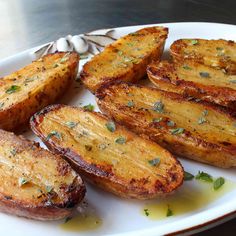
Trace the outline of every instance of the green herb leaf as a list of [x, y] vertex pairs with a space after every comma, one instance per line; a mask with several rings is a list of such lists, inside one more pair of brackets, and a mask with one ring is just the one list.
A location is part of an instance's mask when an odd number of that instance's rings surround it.
[[57, 63], [53, 64], [53, 68], [57, 68], [59, 65], [60, 64]]
[[225, 180], [223, 177], [218, 177], [220, 178], [217, 178], [214, 182], [213, 186], [214, 190], [218, 190], [223, 184], [224, 186]]
[[168, 206], [166, 216], [167, 217], [173, 216], [173, 211], [171, 210], [169, 204]]
[[62, 137], [60, 133], [56, 131], [52, 131], [47, 135], [46, 140], [47, 142], [51, 137], [55, 136], [57, 139], [62, 140]]
[[164, 104], [160, 101], [159, 101], [155, 103], [154, 106], [153, 110], [159, 113], [163, 113], [164, 109]]
[[195, 176], [190, 173], [186, 171], [184, 171], [184, 180], [187, 181], [192, 180], [194, 177]]
[[149, 216], [150, 214], [148, 209], [144, 209], [144, 212], [146, 216]]
[[112, 121], [110, 121], [107, 123], [106, 124], [107, 129], [111, 132], [114, 132], [116, 130], [116, 126], [114, 122]]
[[51, 186], [46, 186], [46, 191], [47, 193], [51, 193], [53, 189], [53, 187]]
[[198, 44], [198, 40], [194, 39], [190, 41], [191, 46], [192, 45], [194, 45]]
[[67, 55], [65, 55], [65, 56], [61, 58], [60, 63], [62, 63], [68, 61], [68, 59], [69, 59]]
[[205, 110], [202, 112], [203, 116], [207, 116], [208, 114], [208, 110]]
[[66, 223], [72, 219], [74, 217], [69, 216], [71, 217], [67, 217], [65, 220], [65, 224]]
[[155, 118], [154, 117], [153, 122], [161, 122], [163, 119], [163, 117], [158, 117], [160, 118]]
[[114, 141], [119, 144], [123, 144], [126, 143], [126, 138], [125, 138], [121, 136], [122, 137], [119, 137]]
[[127, 106], [130, 107], [134, 107], [134, 102], [132, 101], [128, 101]]
[[148, 163], [152, 166], [158, 166], [160, 163], [160, 158], [154, 158], [156, 159], [148, 160]]
[[200, 180], [207, 182], [213, 182], [213, 180], [212, 176], [204, 172], [200, 172], [200, 170], [197, 175], [196, 174], [195, 179]]
[[85, 145], [85, 149], [88, 151], [91, 151], [92, 150], [92, 146], [90, 145]]
[[11, 94], [17, 92], [21, 89], [21, 87], [16, 85], [13, 85], [8, 89], [6, 91], [7, 94]]
[[206, 122], [207, 121], [205, 117], [200, 117], [198, 120], [198, 124], [202, 124]]
[[167, 126], [171, 127], [175, 126], [175, 122], [174, 122], [170, 120], [167, 122]]
[[225, 50], [221, 47], [216, 47], [217, 52], [218, 51], [220, 51]]
[[83, 106], [83, 109], [86, 111], [90, 111], [90, 112], [94, 111], [94, 105], [90, 104]]
[[187, 65], [183, 65], [183, 67], [182, 68], [186, 70], [192, 70], [192, 68]]
[[6, 103], [2, 102], [0, 104], [0, 110], [4, 105]]
[[210, 74], [207, 72], [201, 72], [199, 73], [200, 77], [205, 78], [210, 78]]
[[37, 78], [32, 77], [30, 78], [26, 78], [24, 82], [25, 83], [32, 82]]
[[235, 84], [236, 84], [236, 80], [231, 80], [228, 82]]
[[16, 149], [14, 147], [11, 151], [10, 149], [10, 152], [12, 155], [13, 156], [17, 155], [16, 154]]
[[65, 123], [69, 128], [74, 128], [77, 124], [78, 123], [71, 121], [69, 121]]
[[175, 134], [174, 135], [178, 134], [182, 134], [185, 130], [184, 128], [174, 128], [176, 129], [172, 129], [170, 130], [171, 134]]
[[28, 180], [23, 177], [20, 177], [18, 180], [19, 186], [22, 186], [29, 182]]

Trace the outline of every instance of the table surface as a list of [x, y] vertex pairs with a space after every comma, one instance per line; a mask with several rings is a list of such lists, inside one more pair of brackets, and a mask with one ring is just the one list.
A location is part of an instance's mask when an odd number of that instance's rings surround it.
[[[193, 21], [214, 22], [236, 24], [236, 0], [230, 0], [219, 1], [213, 0], [153, 0], [0, 0], [1, 17], [0, 18], [0, 59], [12, 55], [21, 51], [59, 38], [69, 34], [73, 35], [91, 31], [97, 29], [132, 25], [171, 22], [184, 22]], [[197, 235], [235, 235], [236, 229], [236, 219], [235, 219]]]

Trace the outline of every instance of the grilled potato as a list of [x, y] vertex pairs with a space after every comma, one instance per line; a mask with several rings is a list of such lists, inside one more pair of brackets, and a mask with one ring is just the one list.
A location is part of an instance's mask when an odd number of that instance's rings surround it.
[[74, 207], [83, 199], [85, 192], [85, 187], [82, 180], [74, 170], [58, 155], [53, 155], [48, 151], [41, 148], [36, 144], [6, 131], [0, 130], [0, 211], [11, 214], [39, 220], [54, 220], [63, 218], [69, 215]]
[[7, 130], [14, 130], [20, 126], [27, 123], [31, 115], [51, 103], [53, 103], [65, 92], [72, 79], [76, 77], [79, 57], [77, 53], [66, 53], [62, 52], [44, 56], [44, 57], [17, 71], [5, 77], [0, 79], [0, 128]]
[[109, 120], [102, 114], [83, 110], [79, 108], [59, 105], [51, 105], [33, 116], [30, 123], [32, 129], [52, 151], [64, 155], [65, 157], [77, 171], [87, 177], [88, 180], [98, 186], [119, 196], [127, 198], [148, 199], [156, 197], [171, 192], [180, 186], [183, 180], [183, 169], [179, 162], [167, 151], [158, 145], [148, 140], [143, 139]]
[[187, 59], [194, 59], [194, 60], [204, 64], [210, 66], [220, 69], [229, 74], [236, 74], [236, 43], [233, 41], [229, 41], [221, 39], [219, 40], [194, 39], [193, 39], [181, 39], [176, 41], [172, 44], [170, 48], [170, 52], [173, 57], [175, 62], [180, 61], [184, 58]]
[[221, 167], [229, 167], [236, 166], [236, 119], [218, 108], [205, 103], [199, 103], [185, 99], [181, 95], [162, 91], [154, 88], [144, 87], [136, 85], [130, 85], [123, 83], [108, 86], [98, 91], [97, 95], [99, 99], [98, 102], [100, 109], [113, 119], [139, 134], [147, 135], [148, 137], [173, 153], [177, 155], [182, 156], [202, 162]]
[[162, 54], [164, 46], [168, 33], [168, 29], [161, 27], [151, 27], [147, 28], [144, 28], [133, 33], [127, 35], [121, 38], [112, 44], [108, 45], [101, 53], [93, 57], [91, 61], [90, 61], [85, 64], [81, 73], [81, 79], [84, 84], [88, 89], [94, 93], [99, 87], [112, 81], [122, 81], [135, 82], [142, 78], [146, 73], [146, 68], [149, 63], [153, 60], [159, 60]]
[[192, 97], [214, 103], [220, 105], [228, 107], [235, 110], [236, 108], [236, 76], [226, 74], [221, 71], [194, 61], [195, 60], [185, 60], [180, 63], [174, 64], [164, 61], [158, 63], [154, 63], [148, 66], [147, 71], [148, 76], [152, 83], [156, 85], [159, 89], [167, 91], [175, 92], [183, 95], [187, 97]]

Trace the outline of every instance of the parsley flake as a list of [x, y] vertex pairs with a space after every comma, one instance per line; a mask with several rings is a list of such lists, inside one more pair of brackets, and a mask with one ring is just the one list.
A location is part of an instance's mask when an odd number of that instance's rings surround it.
[[152, 166], [158, 166], [160, 163], [160, 158], [154, 158], [156, 159], [148, 160], [148, 163]]
[[12, 85], [11, 87], [6, 90], [6, 91], [7, 94], [11, 94], [17, 92], [21, 89], [21, 87], [16, 85]]
[[207, 72], [199, 72], [200, 77], [205, 78], [210, 78], [210, 74]]
[[202, 124], [207, 122], [205, 121], [207, 121], [205, 117], [200, 117], [198, 120], [198, 124]]
[[174, 135], [178, 134], [182, 134], [185, 130], [184, 128], [174, 128], [176, 129], [172, 129], [170, 130], [171, 134], [175, 134]]
[[167, 126], [171, 127], [175, 126], [175, 122], [174, 122], [170, 120], [168, 121], [167, 122]]
[[183, 67], [182, 68], [186, 70], [192, 70], [192, 68], [187, 65], [183, 65]]
[[236, 80], [230, 80], [229, 82], [233, 84], [236, 84]]
[[226, 180], [222, 177], [218, 177], [220, 178], [217, 178], [214, 182], [213, 186], [214, 190], [219, 190], [217, 189], [221, 188], [222, 185], [224, 185], [225, 181]]
[[83, 109], [86, 111], [90, 111], [90, 112], [94, 111], [94, 105], [90, 104], [83, 106]]
[[74, 128], [77, 124], [78, 123], [71, 121], [69, 121], [65, 123], [69, 128]]
[[28, 180], [23, 177], [20, 177], [18, 180], [19, 185], [20, 187], [24, 185], [29, 182]]
[[46, 186], [46, 191], [47, 193], [51, 193], [53, 189], [53, 187], [51, 186]]
[[159, 101], [155, 103], [154, 106], [153, 110], [159, 113], [163, 113], [164, 109], [164, 103], [163, 105], [162, 101]]
[[123, 144], [126, 143], [126, 138], [125, 138], [121, 136], [117, 138], [116, 137], [115, 142], [119, 144]]
[[55, 136], [57, 139], [62, 140], [62, 137], [60, 133], [56, 131], [52, 131], [47, 135], [46, 140], [47, 142], [51, 137]]
[[207, 182], [213, 182], [213, 180], [212, 176], [207, 173], [203, 172], [204, 171], [200, 172], [200, 170], [197, 175], [196, 174], [195, 179], [200, 180]]
[[134, 102], [132, 101], [128, 101], [127, 106], [130, 107], [134, 107]]
[[112, 121], [108, 121], [110, 122], [106, 123], [106, 125], [105, 125], [107, 129], [111, 132], [114, 132], [116, 130], [116, 126], [114, 122]]
[[144, 212], [146, 216], [149, 216], [150, 215], [149, 210], [150, 209], [144, 209]]
[[6, 103], [2, 102], [0, 104], [0, 110], [4, 105]]
[[173, 212], [169, 205], [168, 204], [166, 216], [167, 217], [173, 216]]
[[198, 44], [198, 40], [194, 39], [190, 41], [191, 46], [192, 45], [194, 45]]
[[163, 119], [163, 117], [158, 117], [160, 118], [153, 118], [153, 122], [157, 122], [157, 123], [162, 121]]
[[184, 180], [187, 181], [192, 180], [194, 177], [195, 176], [190, 173], [186, 171], [184, 171]]

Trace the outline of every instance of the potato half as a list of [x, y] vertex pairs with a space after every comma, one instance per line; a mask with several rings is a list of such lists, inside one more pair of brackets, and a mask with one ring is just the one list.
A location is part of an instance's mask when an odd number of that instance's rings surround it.
[[155, 143], [140, 137], [120, 126], [99, 113], [87, 111], [82, 109], [68, 106], [56, 105], [51, 105], [33, 116], [30, 123], [32, 129], [52, 151], [63, 155], [79, 173], [83, 174], [90, 181], [96, 185], [119, 196], [128, 198], [147, 199], [154, 198], [171, 192], [180, 186], [183, 180], [183, 169], [179, 162], [166, 150]]

